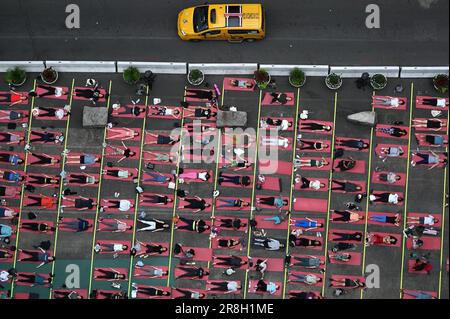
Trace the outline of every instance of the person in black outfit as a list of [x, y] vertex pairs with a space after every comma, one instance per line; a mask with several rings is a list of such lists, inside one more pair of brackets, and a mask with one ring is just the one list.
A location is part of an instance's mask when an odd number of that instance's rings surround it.
[[100, 90], [96, 87], [92, 88], [80, 89], [75, 89], [75, 96], [80, 97], [91, 100], [92, 101], [95, 103], [96, 102], [100, 99], [103, 98], [107, 98], [107, 95], [109, 94], [102, 94]]
[[362, 190], [362, 187], [354, 183], [343, 181], [343, 182], [336, 180], [331, 181], [335, 184], [340, 185], [337, 187], [333, 187], [332, 190], [339, 191], [343, 191], [347, 193], [351, 193], [358, 192]]
[[33, 175], [29, 175], [26, 182], [35, 184], [44, 185], [59, 184], [59, 179], [56, 177], [41, 176]]
[[178, 268], [184, 272], [184, 273], [175, 278], [178, 279], [185, 278], [189, 278], [193, 279], [196, 278], [200, 279], [204, 277], [209, 275], [209, 272], [200, 267], [180, 267]]
[[175, 229], [193, 231], [198, 233], [202, 233], [210, 229], [210, 226], [206, 224], [207, 223], [203, 220], [194, 220], [181, 217], [178, 217], [180, 221], [184, 222], [186, 225], [179, 226], [177, 225], [176, 224]]
[[[174, 289], [182, 294], [182, 296], [175, 297], [174, 299], [202, 299], [206, 297], [206, 295], [202, 293], [198, 293], [194, 291], [182, 289], [180, 288], [176, 288]], [[194, 296], [196, 297], [193, 297]]]
[[342, 172], [350, 170], [354, 168], [356, 164], [356, 162], [354, 159], [350, 158], [346, 159], [343, 159], [339, 161], [337, 166], [335, 167], [340, 171]]
[[240, 268], [240, 267], [245, 265], [249, 263], [240, 257], [236, 256], [231, 256], [229, 257], [215, 257], [215, 261], [214, 261], [213, 265], [224, 266], [235, 268]]
[[242, 222], [240, 219], [236, 218], [233, 219], [229, 218], [222, 218], [218, 221], [220, 222], [219, 227], [227, 228], [229, 229], [238, 230], [247, 226], [247, 224]]
[[42, 232], [44, 233], [50, 231], [54, 231], [57, 229], [54, 227], [50, 227], [49, 225], [45, 223], [33, 222], [25, 222], [21, 224], [21, 227], [27, 230], [35, 232]]
[[364, 235], [360, 232], [349, 233], [333, 232], [332, 234], [336, 236], [338, 236], [333, 239], [335, 241], [354, 241], [359, 242], [362, 240], [363, 236]]
[[194, 98], [208, 100], [210, 101], [214, 99], [215, 97], [214, 91], [212, 90], [204, 90], [190, 89], [186, 89], [184, 97], [189, 97]]
[[206, 208], [212, 206], [209, 204], [203, 199], [197, 196], [193, 198], [184, 198], [184, 202], [185, 201], [190, 204], [186, 205], [177, 207], [180, 209], [191, 209], [195, 211], [193, 212], [197, 212], [205, 210]]
[[35, 131], [32, 131], [31, 134], [33, 136], [39, 136], [30, 140], [31, 143], [36, 142], [40, 142], [47, 143], [52, 142], [50, 143], [62, 142], [63, 134], [60, 134], [58, 135], [47, 131], [43, 133]]

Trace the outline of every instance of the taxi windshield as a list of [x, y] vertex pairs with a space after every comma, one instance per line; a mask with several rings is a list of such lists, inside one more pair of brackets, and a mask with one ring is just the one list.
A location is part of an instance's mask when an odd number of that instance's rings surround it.
[[194, 32], [197, 33], [201, 32], [207, 29], [208, 27], [208, 6], [199, 6], [201, 7], [196, 7], [194, 10], [193, 16]]

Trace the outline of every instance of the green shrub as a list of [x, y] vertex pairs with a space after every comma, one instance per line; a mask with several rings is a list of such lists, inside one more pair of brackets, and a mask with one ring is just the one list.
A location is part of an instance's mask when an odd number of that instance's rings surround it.
[[123, 71], [123, 78], [126, 83], [131, 84], [129, 85], [135, 84], [139, 81], [140, 77], [140, 73], [138, 69], [136, 67], [130, 66], [128, 68]]
[[270, 77], [268, 72], [267, 71], [263, 69], [259, 69], [254, 72], [254, 76], [256, 83], [260, 89], [264, 89], [267, 88], [268, 84], [269, 80], [270, 82]]
[[370, 82], [373, 89], [378, 90], [380, 90], [386, 87], [387, 83], [387, 77], [382, 74], [375, 74], [370, 78]]
[[26, 76], [26, 72], [22, 69], [18, 67], [15, 67], [11, 69], [8, 69], [5, 75], [5, 82], [9, 84], [19, 84], [23, 82], [25, 80]]
[[289, 78], [290, 82], [293, 86], [299, 87], [303, 85], [304, 85], [306, 79], [305, 74], [303, 71], [298, 68], [295, 68], [291, 70]]
[[440, 93], [444, 94], [448, 92], [449, 86], [449, 78], [447, 74], [437, 74], [433, 79], [433, 84], [436, 90]]
[[197, 69], [193, 69], [191, 70], [190, 70], [188, 75], [189, 81], [190, 83], [199, 85], [203, 80], [204, 78], [203, 72]]

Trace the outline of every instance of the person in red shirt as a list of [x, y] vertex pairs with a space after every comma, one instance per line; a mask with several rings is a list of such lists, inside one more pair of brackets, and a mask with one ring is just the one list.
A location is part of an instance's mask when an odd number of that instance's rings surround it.
[[429, 274], [433, 268], [432, 264], [429, 261], [425, 260], [417, 259], [416, 258], [415, 263], [412, 268], [414, 270], [412, 271], [419, 272], [426, 271], [428, 275]]
[[28, 99], [28, 95], [27, 93], [23, 93], [17, 92], [11, 90], [10, 93], [0, 93], [0, 103], [3, 102], [10, 103], [9, 107], [20, 103], [23, 101], [29, 100]]
[[44, 196], [29, 196], [29, 199], [35, 202], [31, 203], [30, 203], [25, 206], [30, 207], [41, 207], [45, 208], [50, 209], [55, 205], [57, 204], [58, 200], [59, 199], [55, 196], [56, 197]]
[[397, 238], [391, 235], [383, 236], [378, 234], [372, 233], [368, 233], [366, 239], [366, 246], [386, 245], [394, 245], [398, 242]]

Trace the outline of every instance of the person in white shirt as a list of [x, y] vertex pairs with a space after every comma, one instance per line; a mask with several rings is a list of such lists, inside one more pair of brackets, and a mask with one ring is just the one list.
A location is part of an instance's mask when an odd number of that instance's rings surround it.
[[398, 98], [392, 97], [374, 97], [373, 100], [373, 104], [376, 105], [385, 106], [395, 108], [399, 107], [401, 105], [405, 105], [405, 101]]
[[283, 137], [262, 137], [261, 144], [263, 146], [276, 146], [284, 148], [288, 148], [289, 146], [289, 141], [287, 138]]
[[403, 201], [403, 198], [398, 195], [399, 194], [384, 192], [386, 193], [371, 194], [369, 197], [370, 202], [373, 203], [377, 203], [398, 204]]
[[134, 206], [131, 201], [127, 200], [104, 200], [106, 199], [103, 200], [107, 205], [102, 206], [102, 211], [106, 211], [107, 208], [119, 209], [119, 211], [126, 212], [133, 208]]
[[114, 177], [122, 179], [126, 179], [133, 176], [133, 172], [132, 174], [129, 170], [121, 169], [107, 169], [103, 171], [103, 174]]
[[257, 286], [255, 288], [255, 292], [267, 292], [272, 295], [276, 293], [277, 289], [278, 291], [280, 287], [274, 283], [272, 282], [265, 283], [262, 279], [257, 282]]
[[95, 248], [94, 246], [94, 251], [98, 253], [118, 253], [127, 251], [129, 247], [127, 245], [120, 243], [96, 243]]
[[447, 99], [443, 98], [425, 98], [422, 100], [422, 104], [426, 106], [435, 106], [444, 108], [445, 107], [449, 105], [449, 103]]
[[324, 188], [327, 186], [319, 180], [310, 180], [305, 177], [298, 175], [297, 175], [295, 179], [295, 183], [297, 184], [301, 184], [300, 188], [303, 189], [320, 190], [318, 189]]
[[207, 281], [207, 285], [208, 284], [212, 286], [207, 288], [207, 291], [211, 291], [224, 292], [225, 294], [237, 292], [241, 288], [239, 283], [235, 281], [229, 281], [215, 282]]
[[409, 224], [416, 225], [433, 226], [439, 222], [439, 220], [430, 214], [431, 215], [425, 216], [408, 216], [407, 219], [407, 223]]

